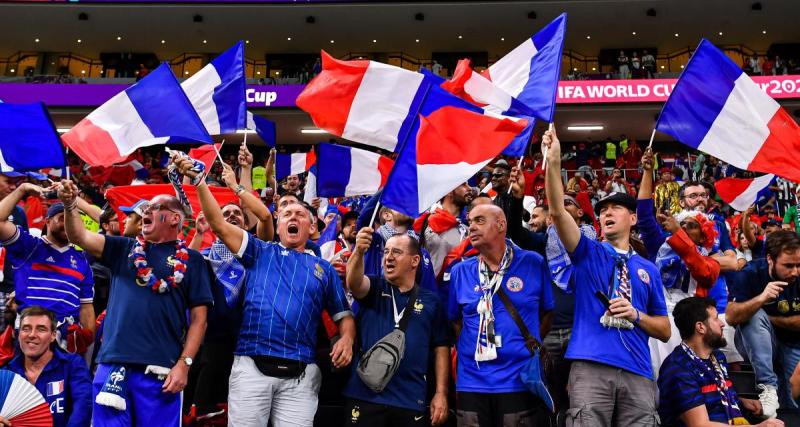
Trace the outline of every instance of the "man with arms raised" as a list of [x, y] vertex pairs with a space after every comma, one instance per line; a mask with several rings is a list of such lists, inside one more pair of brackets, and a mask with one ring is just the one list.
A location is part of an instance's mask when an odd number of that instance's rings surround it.
[[[281, 243], [266, 242], [258, 239], [236, 226], [225, 221], [206, 183], [201, 179], [196, 189], [204, 214], [212, 230], [246, 269], [243, 293], [243, 317], [230, 378], [228, 426], [264, 425], [268, 419], [275, 427], [290, 425], [312, 425], [317, 406], [322, 373], [315, 363], [315, 350], [318, 324], [324, 307], [338, 325], [341, 337], [333, 347], [331, 355], [335, 368], [351, 363], [355, 326], [338, 274], [328, 262], [305, 252], [305, 245], [316, 223], [309, 209], [298, 203], [289, 203], [279, 211], [277, 232]], [[179, 171], [192, 178], [197, 178], [190, 159], [177, 159], [175, 163]]]
[[563, 187], [561, 179], [561, 148], [554, 129], [545, 132], [541, 144], [547, 156], [546, 189], [551, 219], [565, 248], [569, 252], [574, 268], [574, 282], [568, 289], [575, 294], [575, 313], [573, 330], [566, 357], [573, 360], [569, 378], [570, 406], [567, 415], [567, 425], [584, 427], [633, 425], [640, 426], [657, 426], [657, 394], [648, 345], [649, 336], [666, 342], [671, 335], [659, 272], [655, 265], [633, 251], [630, 244], [631, 230], [637, 221], [635, 198], [623, 193], [612, 193], [598, 202], [596, 207], [605, 242], [601, 243], [583, 236], [574, 219], [565, 209]]
[[106, 236], [87, 231], [76, 208], [77, 187], [69, 180], [62, 182], [57, 194], [64, 204], [67, 235], [71, 241], [102, 261], [112, 272], [110, 297], [104, 324], [103, 344], [97, 358], [98, 366], [93, 383], [95, 401], [93, 409], [93, 427], [126, 425], [137, 426], [181, 426], [181, 392], [186, 385], [189, 370], [205, 332], [208, 306], [212, 303], [208, 271], [202, 256], [177, 238], [185, 218], [182, 206], [174, 196], [160, 195], [152, 199], [143, 211], [142, 234], [134, 238]]

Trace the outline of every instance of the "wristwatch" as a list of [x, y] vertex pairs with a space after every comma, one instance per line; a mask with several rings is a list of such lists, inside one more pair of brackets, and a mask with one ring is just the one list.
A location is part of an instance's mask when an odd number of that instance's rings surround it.
[[180, 360], [183, 360], [186, 365], [190, 367], [193, 363], [193, 359], [192, 358], [188, 356], [183, 356], [185, 357], [181, 357]]
[[238, 196], [242, 194], [242, 193], [246, 191], [246, 188], [242, 185], [240, 184], [235, 187], [234, 193]]

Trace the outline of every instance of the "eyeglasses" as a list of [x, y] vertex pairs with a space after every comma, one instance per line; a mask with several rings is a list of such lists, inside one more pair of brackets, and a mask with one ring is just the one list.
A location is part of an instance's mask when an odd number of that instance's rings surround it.
[[160, 203], [156, 204], [149, 204], [142, 209], [142, 212], [145, 214], [152, 212], [164, 210], [169, 210], [167, 211], [178, 213], [177, 211], [173, 209], [166, 205], [166, 203]]
[[686, 198], [693, 200], [700, 198], [707, 199], [709, 198], [709, 194], [707, 193], [695, 193], [691, 194], [686, 194], [685, 197]]
[[503, 173], [493, 173], [491, 176], [494, 178], [501, 178], [507, 176], [507, 174]]

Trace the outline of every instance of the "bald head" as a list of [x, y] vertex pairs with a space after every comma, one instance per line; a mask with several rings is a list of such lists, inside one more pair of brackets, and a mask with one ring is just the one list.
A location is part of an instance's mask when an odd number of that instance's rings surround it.
[[481, 204], [473, 207], [468, 216], [469, 228], [469, 238], [473, 246], [480, 251], [495, 247], [503, 242], [506, 236], [507, 228], [507, 223], [504, 212], [501, 208], [493, 204]]

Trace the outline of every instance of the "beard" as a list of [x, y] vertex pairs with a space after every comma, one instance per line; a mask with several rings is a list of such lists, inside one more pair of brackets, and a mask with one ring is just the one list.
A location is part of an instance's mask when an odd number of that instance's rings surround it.
[[727, 341], [722, 333], [718, 334], [711, 333], [710, 335], [706, 335], [703, 339], [705, 344], [714, 349], [719, 349], [727, 346]]

